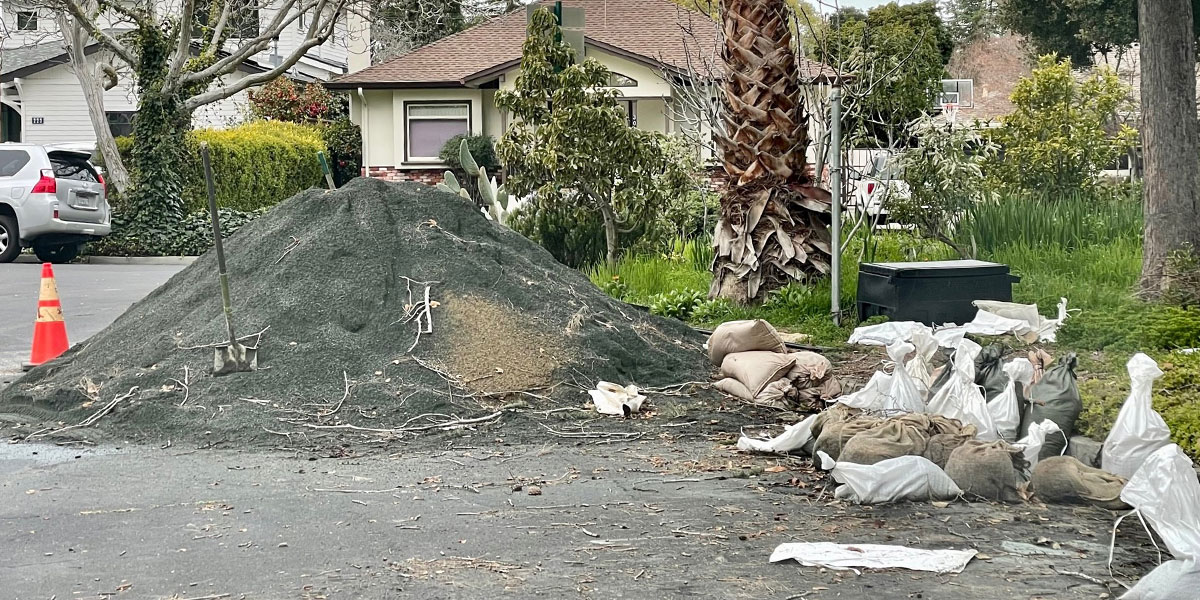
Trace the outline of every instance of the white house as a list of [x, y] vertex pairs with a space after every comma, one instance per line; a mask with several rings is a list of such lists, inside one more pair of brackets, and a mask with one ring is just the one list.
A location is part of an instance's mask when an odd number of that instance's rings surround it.
[[[95, 135], [82, 91], [57, 30], [54, 14], [35, 0], [0, 0], [0, 138], [0, 142], [15, 141], [30, 143], [95, 143]], [[355, 43], [347, 33], [346, 20], [343, 16], [333, 36], [322, 45], [310, 49], [289, 72], [289, 76], [303, 81], [323, 81], [345, 74], [356, 58], [349, 54], [348, 47], [359, 46], [364, 53], [365, 46]], [[104, 93], [104, 103], [111, 130], [117, 135], [129, 134], [137, 108], [134, 81], [127, 67], [111, 59], [98, 43], [87, 48], [88, 53], [101, 52], [101, 56], [116, 67], [120, 75], [118, 84]], [[230, 83], [249, 74], [267, 71], [302, 42], [307, 22], [300, 18], [281, 33], [271, 47], [245, 61], [221, 83]], [[226, 99], [201, 107], [194, 115], [194, 126], [220, 128], [239, 123], [248, 113], [247, 93], [243, 91]], [[244, 25], [255, 29], [271, 17], [270, 10], [256, 11], [255, 20]]]
[[[362, 127], [364, 175], [394, 180], [438, 181], [445, 166], [437, 157], [444, 143], [457, 134], [501, 136], [511, 119], [494, 105], [496, 91], [513, 88], [527, 31], [527, 11], [517, 11], [502, 15], [393, 59], [330, 81], [326, 87], [351, 92], [351, 119]], [[685, 9], [667, 0], [564, 0], [566, 7], [583, 11], [581, 22], [564, 24], [564, 39], [581, 38], [585, 56], [600, 61], [613, 72], [612, 86], [620, 92], [631, 126], [672, 135], [697, 123], [673, 82], [688, 78], [708, 64], [719, 69], [718, 25], [708, 15]], [[833, 73], [825, 66], [806, 60], [803, 75], [814, 86]]]

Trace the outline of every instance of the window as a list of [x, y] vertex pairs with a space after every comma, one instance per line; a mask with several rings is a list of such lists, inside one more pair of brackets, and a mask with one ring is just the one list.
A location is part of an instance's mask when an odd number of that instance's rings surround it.
[[16, 14], [16, 28], [20, 31], [38, 31], [38, 14], [34, 11], [18, 11]]
[[419, 161], [437, 161], [442, 148], [449, 139], [457, 135], [468, 135], [470, 131], [470, 102], [456, 103], [406, 103], [406, 160]]
[[50, 153], [50, 160], [56, 178], [94, 183], [98, 183], [99, 179], [89, 163], [84, 159], [71, 155], [56, 153]]
[[969, 108], [973, 107], [973, 80], [969, 79], [948, 79], [942, 81], [942, 92], [938, 102], [938, 108], [943, 103], [957, 102], [960, 108]]
[[30, 162], [30, 156], [25, 150], [0, 149], [0, 177], [10, 177], [15, 175]]
[[608, 85], [610, 87], [637, 87], [638, 82], [632, 78], [619, 73], [614, 72], [610, 74]]
[[114, 137], [128, 136], [133, 134], [133, 122], [136, 112], [132, 111], [107, 111], [106, 115], [110, 131]]
[[637, 128], [637, 100], [618, 100], [619, 104], [626, 114], [628, 127]]

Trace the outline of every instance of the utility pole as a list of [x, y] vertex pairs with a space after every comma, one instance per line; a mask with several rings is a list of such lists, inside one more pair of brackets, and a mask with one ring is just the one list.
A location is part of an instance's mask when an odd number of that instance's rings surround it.
[[841, 253], [842, 167], [841, 156], [842, 152], [841, 127], [841, 90], [838, 82], [834, 82], [831, 92], [831, 147], [832, 155], [830, 161], [831, 188], [831, 309], [835, 325], [841, 325], [840, 297]]

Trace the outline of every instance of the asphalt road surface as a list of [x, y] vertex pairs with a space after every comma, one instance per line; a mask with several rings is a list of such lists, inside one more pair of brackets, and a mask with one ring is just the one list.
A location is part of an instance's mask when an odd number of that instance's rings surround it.
[[[130, 306], [182, 269], [184, 265], [106, 265], [70, 264], [55, 266], [56, 282], [63, 308], [69, 341], [74, 344], [83, 341], [106, 327]], [[29, 357], [40, 282], [41, 264], [0, 264], [0, 388], [20, 375], [20, 367]]]
[[[1113, 598], [1122, 591], [1107, 572], [1109, 530], [1117, 513], [1082, 507], [919, 502], [861, 508], [832, 499], [828, 479], [813, 472], [807, 461], [739, 454], [727, 446], [653, 438], [611, 445], [595, 440], [527, 446], [502, 443], [502, 426], [486, 432], [465, 431], [443, 437], [444, 451], [416, 451], [405, 442], [362, 455], [328, 458], [302, 450], [261, 453], [205, 448], [213, 444], [236, 448], [238, 441], [215, 439], [203, 446], [177, 444], [151, 448], [80, 448], [28, 443], [0, 444], [0, 597], [26, 599], [306, 600], [500, 598], [658, 599], [691, 598], [842, 600], [1048, 600]], [[767, 561], [777, 544], [800, 541], [887, 544], [933, 549], [973, 549], [979, 552], [960, 575], [896, 570], [855, 573]], [[1155, 553], [1135, 519], [1118, 534], [1113, 570], [1124, 581], [1134, 580], [1154, 566]], [[303, 441], [293, 435], [280, 437], [281, 447]]]

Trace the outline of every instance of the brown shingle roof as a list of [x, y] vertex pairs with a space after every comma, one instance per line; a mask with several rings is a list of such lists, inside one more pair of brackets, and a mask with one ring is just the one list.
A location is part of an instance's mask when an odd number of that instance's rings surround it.
[[[585, 11], [585, 37], [592, 46], [645, 61], [650, 61], [688, 71], [690, 54], [693, 71], [702, 68], [698, 63], [712, 63], [717, 57], [717, 25], [704, 14], [685, 9], [667, 0], [564, 0], [564, 5], [584, 7]], [[526, 35], [526, 18], [524, 9], [500, 16], [382, 63], [342, 77], [330, 82], [331, 87], [410, 87], [461, 86], [478, 75], [519, 60]]]

